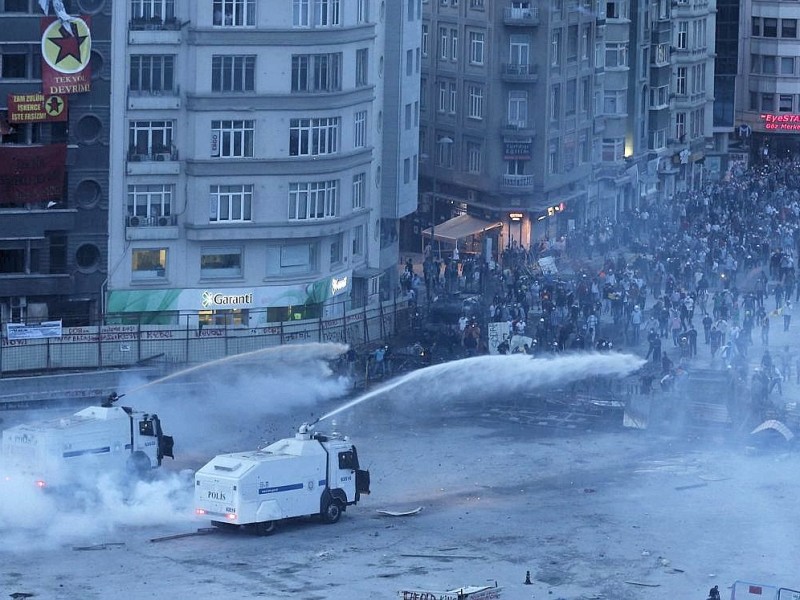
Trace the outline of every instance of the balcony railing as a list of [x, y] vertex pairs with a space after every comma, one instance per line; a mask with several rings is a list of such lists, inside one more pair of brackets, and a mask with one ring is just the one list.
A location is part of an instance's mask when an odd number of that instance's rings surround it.
[[539, 6], [532, 6], [530, 7], [508, 7], [504, 8], [504, 23], [507, 25], [512, 25], [533, 26], [539, 24]]
[[170, 17], [166, 18], [156, 17], [149, 18], [145, 17], [134, 17], [129, 22], [129, 30], [134, 31], [178, 30], [181, 28], [181, 22], [175, 17]]
[[538, 78], [538, 65], [531, 64], [503, 63], [501, 73], [504, 79], [517, 80], [536, 81]]
[[166, 161], [175, 161], [179, 160], [178, 151], [174, 146], [164, 146], [142, 149], [130, 148], [127, 155], [128, 162], [134, 162], [155, 161], [159, 162]]
[[502, 185], [507, 188], [518, 189], [529, 188], [534, 185], [534, 175], [512, 175], [506, 174], [502, 175], [501, 182]]
[[128, 215], [127, 218], [127, 227], [160, 227], [173, 226], [177, 225], [177, 215], [168, 215], [148, 217]]

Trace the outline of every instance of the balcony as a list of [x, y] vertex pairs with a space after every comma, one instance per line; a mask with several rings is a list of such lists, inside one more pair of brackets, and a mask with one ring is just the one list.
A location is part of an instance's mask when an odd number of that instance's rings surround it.
[[501, 132], [504, 137], [511, 137], [515, 138], [520, 136], [528, 138], [535, 136], [535, 130], [533, 121], [528, 119], [517, 119], [515, 120], [507, 120], [502, 126], [502, 130]]
[[537, 26], [540, 24], [539, 15], [539, 6], [532, 7], [508, 7], [504, 8], [503, 21], [506, 26], [520, 26], [524, 27]]
[[501, 70], [501, 77], [504, 82], [519, 82], [534, 83], [538, 81], [538, 65], [528, 64], [503, 63]]
[[165, 19], [158, 17], [151, 18], [134, 18], [129, 21], [129, 34], [128, 44], [180, 44], [181, 38], [181, 23], [177, 18], [173, 17]]
[[127, 175], [168, 175], [172, 174], [177, 175], [180, 171], [180, 164], [177, 150], [174, 145], [149, 148], [140, 150], [135, 148], [129, 149], [127, 156]]
[[173, 90], [133, 90], [128, 87], [128, 109], [137, 110], [137, 109], [144, 110], [175, 109], [180, 108], [180, 90], [178, 86]]
[[126, 219], [126, 240], [152, 240], [175, 239], [179, 238], [179, 233], [177, 225], [177, 215], [168, 215], [148, 217], [135, 216], [129, 215]]
[[532, 192], [534, 187], [534, 175], [510, 175], [506, 174], [501, 176], [500, 184], [503, 191], [508, 192], [515, 193]]

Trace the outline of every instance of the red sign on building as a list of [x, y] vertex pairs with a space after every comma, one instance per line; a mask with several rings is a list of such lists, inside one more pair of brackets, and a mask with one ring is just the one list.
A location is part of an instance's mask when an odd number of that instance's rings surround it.
[[43, 94], [47, 96], [58, 94], [72, 94], [89, 92], [91, 85], [91, 70], [90, 63], [92, 43], [90, 29], [90, 16], [72, 18], [69, 22], [65, 23], [54, 17], [42, 17], [41, 22], [42, 37], [41, 41]]
[[768, 113], [759, 115], [765, 129], [771, 131], [800, 131], [800, 115], [791, 113], [779, 114]]
[[54, 144], [42, 146], [22, 146], [0, 145], [0, 203], [21, 205], [49, 200], [61, 201], [63, 194], [67, 148], [66, 144]]
[[8, 121], [12, 123], [67, 121], [67, 97], [58, 95], [46, 96], [40, 93], [32, 93], [30, 94], [9, 94], [7, 99], [8, 111]]

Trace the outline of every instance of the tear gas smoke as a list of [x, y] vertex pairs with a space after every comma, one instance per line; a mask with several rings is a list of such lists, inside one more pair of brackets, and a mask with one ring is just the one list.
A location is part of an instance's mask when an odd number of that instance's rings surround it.
[[240, 355], [190, 368], [153, 382], [129, 381], [120, 388], [126, 395], [124, 403], [139, 411], [159, 414], [165, 434], [174, 436], [176, 460], [165, 459], [163, 468], [154, 471], [151, 480], [135, 480], [126, 472], [103, 472], [86, 464], [75, 481], [58, 490], [38, 489], [29, 476], [8, 474], [9, 460], [0, 457], [0, 534], [8, 546], [52, 548], [69, 543], [118, 541], [114, 532], [125, 526], [181, 524], [191, 527], [195, 519], [192, 506], [193, 470], [175, 471], [181, 466], [198, 467], [219, 452], [254, 447], [278, 416], [311, 406], [318, 401], [344, 396], [350, 385], [346, 379], [334, 376], [327, 362], [341, 355], [348, 347], [343, 345], [311, 343], [277, 347]]
[[406, 385], [414, 386], [414, 397], [434, 400], [451, 397], [465, 392], [478, 394], [495, 393], [506, 393], [519, 390], [545, 387], [595, 376], [622, 376], [632, 373], [647, 362], [640, 357], [627, 354], [593, 354], [573, 354], [550, 359], [535, 359], [527, 355], [519, 354], [514, 355], [478, 356], [431, 366], [409, 373], [359, 397], [320, 417], [321, 421], [361, 403]]

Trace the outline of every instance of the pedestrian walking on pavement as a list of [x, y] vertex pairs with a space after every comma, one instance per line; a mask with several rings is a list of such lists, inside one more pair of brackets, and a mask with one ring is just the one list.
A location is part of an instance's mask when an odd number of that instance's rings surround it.
[[784, 328], [783, 330], [784, 332], [789, 330], [792, 314], [792, 304], [790, 300], [786, 300], [782, 310], [783, 316]]

